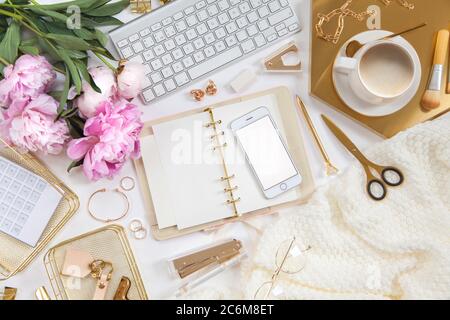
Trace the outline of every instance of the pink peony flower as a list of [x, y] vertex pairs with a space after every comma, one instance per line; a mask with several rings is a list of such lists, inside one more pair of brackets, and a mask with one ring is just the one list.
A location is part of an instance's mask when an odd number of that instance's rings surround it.
[[95, 116], [97, 108], [99, 104], [111, 98], [117, 94], [117, 86], [115, 76], [112, 70], [106, 67], [100, 66], [98, 67], [90, 68], [89, 71], [95, 83], [101, 91], [101, 93], [96, 92], [90, 85], [88, 82], [84, 82], [82, 87], [83, 93], [80, 97], [76, 99], [74, 105], [78, 108], [80, 112], [84, 117], [89, 118]]
[[118, 89], [120, 95], [124, 98], [130, 100], [135, 98], [141, 93], [143, 88], [142, 85], [145, 77], [143, 65], [137, 62], [130, 61], [132, 62], [127, 62], [121, 65], [119, 69], [119, 73], [117, 77]]
[[54, 72], [52, 67], [43, 56], [34, 56], [26, 54], [28, 55], [23, 55], [17, 59], [14, 65], [7, 66], [4, 71], [5, 78], [0, 83], [0, 107], [8, 107], [14, 99], [23, 97], [34, 98], [48, 90], [56, 78], [56, 73]]
[[10, 107], [2, 113], [4, 119], [0, 124], [0, 131], [2, 135], [9, 142], [22, 149], [34, 152], [41, 151], [47, 154], [59, 154], [63, 148], [64, 144], [69, 137], [67, 125], [64, 120], [54, 121], [57, 114], [58, 102], [50, 96], [42, 93], [31, 101], [27, 98], [18, 98], [11, 102]]
[[72, 140], [69, 144], [67, 152], [70, 159], [77, 161], [83, 159], [83, 172], [89, 180], [95, 181], [105, 177], [110, 178], [117, 174], [124, 164], [130, 158], [137, 159], [140, 155], [140, 149], [139, 138], [143, 125], [140, 119], [141, 113], [136, 106], [122, 99], [113, 103], [109, 101], [105, 101], [98, 106], [97, 111], [97, 115], [87, 120], [84, 130], [84, 138]]

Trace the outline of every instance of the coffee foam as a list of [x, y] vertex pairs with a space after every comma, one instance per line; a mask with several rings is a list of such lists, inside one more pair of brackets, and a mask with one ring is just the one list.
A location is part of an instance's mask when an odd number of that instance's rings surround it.
[[403, 49], [396, 45], [387, 43], [383, 43], [370, 48], [363, 56], [360, 62], [360, 76], [367, 89], [378, 96], [387, 97], [397, 97], [408, 89], [414, 76], [414, 66], [410, 57]]

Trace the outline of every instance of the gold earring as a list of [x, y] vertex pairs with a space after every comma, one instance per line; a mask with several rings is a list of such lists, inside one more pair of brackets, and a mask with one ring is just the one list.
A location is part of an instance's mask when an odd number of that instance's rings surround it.
[[203, 90], [199, 89], [196, 89], [191, 91], [191, 94], [194, 100], [200, 102], [198, 101], [202, 101], [205, 95], [205, 92]]
[[216, 85], [214, 81], [210, 80], [209, 79], [208, 84], [205, 90], [207, 95], [212, 96], [217, 94], [218, 90]]

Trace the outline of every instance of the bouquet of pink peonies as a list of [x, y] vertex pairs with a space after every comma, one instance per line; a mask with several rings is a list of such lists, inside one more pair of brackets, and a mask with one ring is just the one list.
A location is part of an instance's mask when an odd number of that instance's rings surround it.
[[[139, 95], [144, 76], [142, 65], [132, 62], [121, 61], [116, 69], [109, 61], [114, 59], [105, 47], [107, 37], [97, 28], [101, 26], [122, 24], [119, 20], [112, 17], [128, 6], [129, 0], [110, 1], [76, 0], [48, 5], [41, 5], [34, 1], [22, 0], [9, 0], [0, 5], [0, 27], [7, 32], [0, 32], [0, 113], [2, 117], [0, 124], [0, 134], [2, 139], [24, 151], [39, 152], [46, 154], [59, 154], [68, 143], [67, 154], [73, 161], [68, 170], [81, 165], [86, 176], [91, 180], [114, 176], [128, 159], [138, 157], [140, 153], [139, 136], [142, 129], [141, 112], [130, 101]], [[69, 7], [74, 5], [79, 8], [81, 25], [69, 29]], [[105, 66], [87, 68], [88, 52], [92, 52], [103, 62]], [[58, 91], [54, 89], [57, 72], [63, 74], [65, 79], [63, 89]], [[26, 29], [33, 34], [33, 38], [23, 39], [21, 29]], [[52, 60], [51, 65], [44, 54]]]

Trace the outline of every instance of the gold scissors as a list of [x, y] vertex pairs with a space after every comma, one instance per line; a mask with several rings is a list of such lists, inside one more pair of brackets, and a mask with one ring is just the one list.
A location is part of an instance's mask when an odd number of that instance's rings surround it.
[[[387, 190], [388, 186], [393, 187], [400, 186], [404, 181], [404, 177], [401, 171], [395, 167], [378, 165], [367, 159], [355, 145], [329, 118], [324, 115], [322, 115], [323, 120], [338, 139], [354, 156], [362, 164], [367, 176], [367, 192], [372, 199], [376, 201], [382, 201], [387, 195]], [[376, 172], [382, 179], [377, 178], [372, 172]]]

